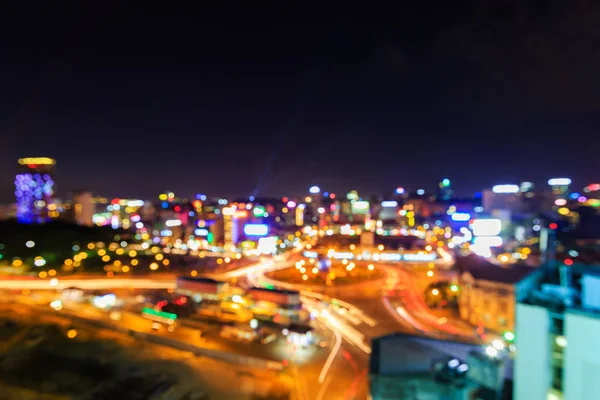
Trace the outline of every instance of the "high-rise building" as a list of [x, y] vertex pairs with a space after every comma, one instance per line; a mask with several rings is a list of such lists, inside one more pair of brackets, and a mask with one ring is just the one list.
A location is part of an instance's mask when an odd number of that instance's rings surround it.
[[89, 226], [93, 226], [93, 216], [95, 212], [95, 202], [93, 197], [90, 192], [78, 192], [73, 194], [73, 217], [75, 221], [78, 225]]
[[22, 158], [18, 160], [20, 171], [15, 178], [15, 192], [17, 207], [17, 218], [20, 222], [27, 223], [40, 223], [45, 222], [48, 218], [48, 206], [51, 202], [55, 191], [54, 187], [55, 185], [53, 175], [56, 162], [54, 159], [46, 157], [31, 157], [27, 158]]

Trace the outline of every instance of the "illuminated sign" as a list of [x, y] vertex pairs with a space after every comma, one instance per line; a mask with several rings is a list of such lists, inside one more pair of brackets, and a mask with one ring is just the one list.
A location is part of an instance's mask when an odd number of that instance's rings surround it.
[[169, 227], [179, 226], [182, 225], [182, 221], [180, 220], [167, 220], [165, 223], [166, 226]]
[[334, 252], [333, 251], [332, 256], [334, 259], [352, 259], [354, 258], [354, 254], [350, 252]]
[[472, 224], [471, 227], [475, 236], [494, 236], [498, 235], [501, 231], [501, 221], [498, 219], [475, 219]]
[[209, 232], [208, 229], [202, 228], [198, 228], [194, 230], [194, 234], [197, 236], [208, 236]]
[[313, 251], [304, 251], [303, 254], [304, 257], [309, 258], [318, 258], [318, 253]]
[[503, 184], [501, 185], [497, 185], [493, 186], [492, 191], [499, 194], [502, 193], [518, 193], [519, 191], [519, 187], [518, 185], [510, 184]]
[[253, 210], [254, 217], [255, 216], [260, 217], [264, 216], [265, 212], [266, 212], [265, 207], [261, 206], [255, 206]]
[[56, 161], [53, 159], [46, 157], [30, 157], [26, 158], [22, 158], [17, 161], [21, 165], [51, 165], [55, 165]]
[[383, 201], [381, 204], [382, 207], [396, 207], [398, 206], [398, 202], [396, 201]]
[[398, 253], [382, 253], [379, 255], [379, 259], [382, 261], [398, 261], [402, 260], [402, 255]]
[[244, 233], [249, 236], [265, 236], [269, 233], [269, 229], [268, 225], [264, 224], [246, 224], [244, 227]]
[[454, 221], [458, 222], [462, 222], [467, 221], [471, 219], [471, 215], [468, 213], [467, 213], [456, 212], [451, 215], [451, 219]]
[[548, 181], [548, 185], [553, 186], [567, 186], [571, 184], [571, 179], [567, 178], [553, 178], [549, 180]]
[[434, 261], [436, 258], [436, 254], [432, 253], [406, 253], [408, 254], [403, 254], [403, 259], [406, 261]]
[[140, 200], [129, 200], [131, 201], [127, 201], [126, 205], [130, 207], [141, 207], [144, 205], [144, 201]]
[[474, 238], [474, 245], [481, 248], [498, 247], [502, 245], [502, 238], [498, 236], [479, 236]]
[[233, 207], [224, 207], [222, 210], [223, 215], [226, 216], [233, 216], [235, 213], [235, 208]]
[[351, 206], [353, 215], [354, 214], [368, 214], [369, 212], [369, 202], [367, 201], [354, 201]]
[[277, 237], [272, 237], [264, 238], [266, 237], [261, 237], [258, 241], [258, 249], [261, 254], [272, 254], [276, 252], [277, 248]]

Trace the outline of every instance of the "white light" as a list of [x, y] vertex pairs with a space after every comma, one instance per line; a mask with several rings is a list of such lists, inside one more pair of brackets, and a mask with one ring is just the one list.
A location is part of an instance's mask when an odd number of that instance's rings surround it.
[[290, 201], [287, 202], [287, 207], [290, 208], [295, 208], [297, 204], [296, 203], [296, 202], [290, 200]]
[[323, 207], [319, 207], [317, 211], [318, 211], [319, 214], [324, 214], [325, 212], [325, 208]]
[[504, 343], [500, 340], [497, 339], [492, 342], [492, 345], [495, 349], [500, 350], [504, 349]]
[[241, 296], [239, 295], [236, 295], [232, 296], [232, 301], [235, 303], [243, 303], [243, 300]]
[[261, 254], [272, 254], [276, 252], [277, 248], [277, 238], [275, 237], [267, 237], [269, 238], [261, 237], [263, 238], [259, 238], [258, 242], [257, 251], [258, 249]]
[[498, 354], [498, 350], [495, 348], [491, 346], [487, 346], [485, 350], [486, 354], [490, 357], [496, 357]]
[[144, 226], [145, 225], [141, 222], [137, 222], [135, 226], [136, 226], [137, 229], [142, 229]]
[[475, 236], [494, 236], [498, 235], [501, 231], [501, 220], [497, 219], [475, 219], [472, 224], [471, 227]]
[[457, 371], [462, 372], [466, 372], [468, 369], [468, 365], [466, 364], [461, 364], [457, 369]]
[[403, 194], [405, 193], [405, 189], [402, 187], [398, 187], [395, 192], [397, 194]]
[[399, 202], [391, 200], [393, 201], [383, 201], [381, 204], [382, 207], [397, 207]]
[[45, 260], [40, 258], [41, 259], [35, 259], [34, 261], [34, 265], [38, 267], [44, 266], [46, 263], [46, 261]]
[[553, 186], [567, 186], [571, 184], [571, 179], [567, 178], [553, 178], [548, 180], [548, 185]]
[[500, 247], [502, 244], [502, 238], [498, 236], [479, 236], [474, 238], [474, 245], [478, 247]]
[[169, 227], [178, 226], [182, 225], [182, 221], [180, 220], [167, 220], [165, 223], [166, 226]]
[[256, 329], [258, 326], [258, 321], [256, 319], [252, 319], [250, 322], [250, 326], [252, 329]]
[[263, 224], [246, 224], [244, 227], [244, 233], [249, 236], [264, 236], [268, 234], [269, 228], [267, 225]]
[[140, 200], [132, 200], [127, 202], [127, 206], [132, 207], [141, 207], [144, 205], [144, 201]]
[[453, 359], [448, 362], [448, 366], [451, 368], [456, 368], [458, 365], [459, 367], [460, 361], [457, 359]]
[[419, 189], [416, 191], [418, 195], [423, 195], [425, 194], [425, 190], [423, 189]]
[[27, 241], [26, 243], [26, 247], [31, 248], [35, 246], [35, 242], [31, 241]]
[[451, 215], [451, 219], [454, 221], [458, 222], [462, 222], [470, 220], [471, 216], [469, 213], [456, 212]]
[[58, 285], [58, 279], [56, 278], [52, 278], [49, 283], [50, 283], [50, 286], [55, 287]]
[[309, 192], [312, 194], [316, 194], [320, 193], [321, 190], [320, 189], [318, 186], [312, 186], [309, 188]]
[[495, 193], [518, 193], [519, 191], [519, 187], [518, 185], [510, 184], [504, 184], [500, 185], [497, 185], [493, 186], [492, 191]]
[[555, 201], [555, 205], [559, 206], [563, 206], [567, 204], [567, 200], [565, 199], [556, 199]]
[[555, 339], [556, 345], [563, 348], [567, 346], [567, 339], [563, 336], [557, 336]]

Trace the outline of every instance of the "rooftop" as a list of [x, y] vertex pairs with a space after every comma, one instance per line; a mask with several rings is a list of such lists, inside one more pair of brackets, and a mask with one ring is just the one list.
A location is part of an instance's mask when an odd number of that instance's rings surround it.
[[456, 266], [461, 274], [466, 271], [478, 280], [483, 280], [513, 284], [517, 283], [537, 269], [525, 265], [515, 264], [505, 267], [494, 264], [474, 254], [456, 259]]

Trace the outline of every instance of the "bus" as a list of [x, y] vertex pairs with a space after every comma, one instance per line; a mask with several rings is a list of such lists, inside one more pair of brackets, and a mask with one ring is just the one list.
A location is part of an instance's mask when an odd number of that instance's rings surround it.
[[170, 332], [174, 332], [176, 325], [177, 315], [172, 313], [165, 312], [156, 310], [152, 308], [144, 308], [142, 311], [142, 316], [147, 319], [153, 321], [152, 328], [157, 331], [162, 325], [167, 326], [167, 330]]

